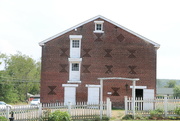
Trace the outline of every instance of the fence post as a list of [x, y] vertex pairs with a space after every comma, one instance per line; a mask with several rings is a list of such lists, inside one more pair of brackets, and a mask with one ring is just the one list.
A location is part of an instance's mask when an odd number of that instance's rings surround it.
[[127, 102], [128, 104], [127, 100], [127, 96], [124, 96], [125, 100], [124, 103], [125, 101], [125, 115], [129, 114], [126, 112], [128, 112], [127, 109], [128, 111]]
[[71, 102], [68, 102], [68, 112], [71, 116]]
[[167, 116], [167, 95], [164, 95], [164, 112], [166, 118]]
[[38, 107], [39, 119], [42, 115], [42, 103], [37, 104], [39, 105]]
[[111, 117], [111, 102], [109, 97], [107, 97], [106, 101], [107, 99], [106, 103], [108, 104], [106, 104], [107, 108], [107, 116], [110, 117]]
[[6, 118], [9, 119], [9, 111], [10, 107], [8, 106], [6, 106]]

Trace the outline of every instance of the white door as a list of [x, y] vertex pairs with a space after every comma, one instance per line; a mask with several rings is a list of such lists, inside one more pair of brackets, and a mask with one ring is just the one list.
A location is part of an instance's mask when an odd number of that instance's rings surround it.
[[79, 40], [71, 40], [71, 43], [70, 48], [71, 46], [70, 51], [70, 58], [80, 58], [80, 51], [81, 41]]
[[64, 103], [67, 104], [70, 102], [71, 104], [75, 104], [76, 102], [76, 87], [65, 87], [64, 98]]
[[[153, 100], [154, 98], [154, 89], [143, 89], [143, 100], [147, 100], [145, 101], [149, 100]], [[144, 102], [143, 105], [143, 110], [153, 110], [154, 104], [153, 106], [153, 102]]]
[[99, 104], [99, 87], [88, 87], [88, 103]]
[[70, 63], [70, 67], [69, 80], [72, 81], [80, 81], [80, 63]]

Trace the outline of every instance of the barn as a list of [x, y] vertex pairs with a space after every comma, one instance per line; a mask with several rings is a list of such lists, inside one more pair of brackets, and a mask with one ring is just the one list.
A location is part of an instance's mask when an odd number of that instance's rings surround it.
[[[66, 103], [69, 102], [74, 103], [83, 101], [84, 102], [90, 102], [99, 103], [100, 97], [100, 83], [98, 78], [107, 77], [139, 78], [141, 81], [137, 81], [135, 89], [136, 89], [136, 97], [141, 97], [145, 98], [150, 97], [154, 97], [156, 93], [156, 69], [157, 51], [160, 46], [159, 44], [148, 39], [122, 26], [103, 16], [99, 15], [92, 18], [66, 30], [55, 35], [39, 43], [42, 48], [42, 58], [41, 81], [41, 91], [40, 89], [41, 101], [42, 103], [53, 102], [62, 102]], [[111, 99], [113, 107], [124, 107], [124, 96], [132, 96], [132, 82], [125, 80], [116, 80], [107, 80], [103, 82], [103, 101], [108, 97]]]

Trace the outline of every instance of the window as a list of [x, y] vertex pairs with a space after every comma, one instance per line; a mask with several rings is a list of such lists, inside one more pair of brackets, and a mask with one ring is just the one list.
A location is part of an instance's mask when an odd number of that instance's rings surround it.
[[72, 71], [79, 71], [79, 63], [72, 63]]
[[103, 29], [103, 25], [104, 21], [94, 21], [95, 25], [95, 29], [94, 33], [104, 33]]
[[97, 24], [96, 26], [96, 30], [102, 30], [102, 26], [101, 28], [102, 25], [101, 24]]
[[79, 48], [79, 40], [72, 40], [72, 47], [75, 48]]

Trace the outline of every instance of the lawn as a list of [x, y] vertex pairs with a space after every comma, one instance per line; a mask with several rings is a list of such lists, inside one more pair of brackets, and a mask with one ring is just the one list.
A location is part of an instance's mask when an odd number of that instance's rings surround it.
[[[110, 121], [157, 121], [155, 120], [122, 120], [122, 117], [125, 116], [125, 111], [123, 110], [112, 110], [112, 115]], [[180, 120], [158, 120], [161, 121], [180, 121]]]

